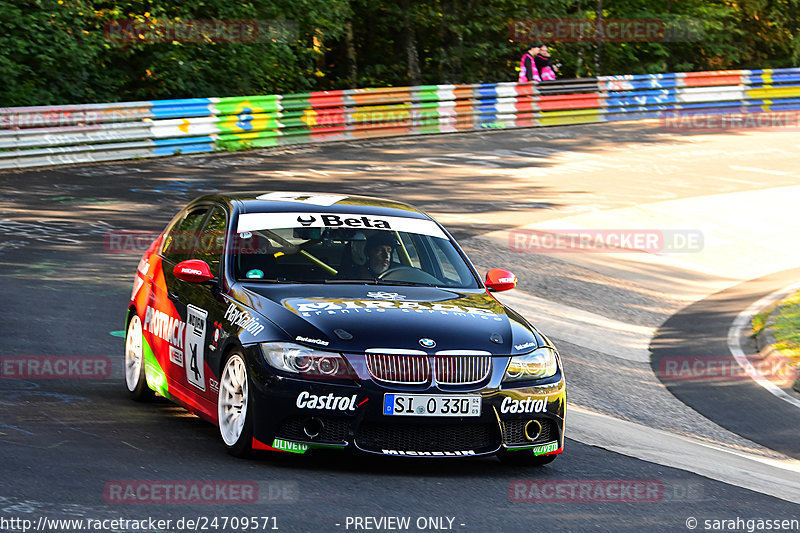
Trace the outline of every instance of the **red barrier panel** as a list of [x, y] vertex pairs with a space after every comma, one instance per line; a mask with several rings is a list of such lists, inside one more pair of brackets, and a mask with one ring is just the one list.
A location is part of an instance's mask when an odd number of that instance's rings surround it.
[[535, 100], [540, 110], [547, 111], [573, 109], [601, 108], [601, 98], [599, 93], [583, 93], [583, 94], [540, 96]]
[[738, 85], [742, 83], [742, 77], [745, 72], [738, 70], [732, 71], [704, 72], [698, 72], [686, 73], [683, 79], [685, 86], [689, 87], [706, 86]]

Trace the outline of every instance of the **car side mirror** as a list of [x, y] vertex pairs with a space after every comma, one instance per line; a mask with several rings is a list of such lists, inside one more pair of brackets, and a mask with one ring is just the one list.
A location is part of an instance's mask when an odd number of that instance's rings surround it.
[[215, 276], [210, 272], [210, 268], [205, 261], [197, 259], [191, 259], [180, 262], [173, 268], [173, 274], [180, 280], [192, 283], [202, 283], [213, 280]]
[[507, 270], [499, 268], [494, 268], [487, 271], [485, 285], [490, 292], [500, 292], [509, 290], [515, 288], [518, 280], [514, 274]]

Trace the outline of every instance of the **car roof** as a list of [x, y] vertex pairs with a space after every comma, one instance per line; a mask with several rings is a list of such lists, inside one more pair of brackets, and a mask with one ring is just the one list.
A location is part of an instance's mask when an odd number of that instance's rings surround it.
[[346, 213], [370, 215], [431, 219], [429, 215], [414, 207], [397, 201], [375, 197], [343, 194], [278, 191], [259, 191], [209, 195], [196, 199], [192, 204], [210, 201], [220, 201], [236, 206], [239, 213], [286, 212], [315, 212]]

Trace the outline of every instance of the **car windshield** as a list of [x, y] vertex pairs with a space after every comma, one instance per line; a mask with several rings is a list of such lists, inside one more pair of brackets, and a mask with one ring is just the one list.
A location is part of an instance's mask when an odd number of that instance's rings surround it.
[[[456, 288], [477, 288], [478, 284], [469, 267], [441, 229], [431, 220], [391, 217], [376, 218], [359, 215], [291, 214], [256, 213], [241, 216], [232, 248], [235, 275], [238, 280], [293, 283], [362, 283], [437, 286]], [[297, 225], [284, 227], [287, 220]]]

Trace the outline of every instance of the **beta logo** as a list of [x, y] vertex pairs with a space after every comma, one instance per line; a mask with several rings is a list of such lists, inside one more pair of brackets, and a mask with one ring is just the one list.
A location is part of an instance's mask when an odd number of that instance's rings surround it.
[[529, 397], [522, 400], [515, 400], [508, 396], [503, 399], [500, 409], [502, 414], [515, 413], [545, 413], [547, 409], [547, 399], [541, 399], [535, 400]]
[[316, 409], [345, 411], [355, 411], [356, 405], [356, 393], [349, 397], [343, 396], [334, 396], [332, 392], [325, 396], [320, 396], [311, 394], [307, 391], [303, 391], [297, 396], [296, 405], [299, 408]]
[[354, 217], [342, 218], [341, 216], [333, 214], [327, 214], [321, 216], [323, 224], [328, 227], [339, 227], [343, 226], [355, 228], [368, 228], [391, 229], [389, 222], [385, 220], [377, 219], [364, 216], [358, 218]]

